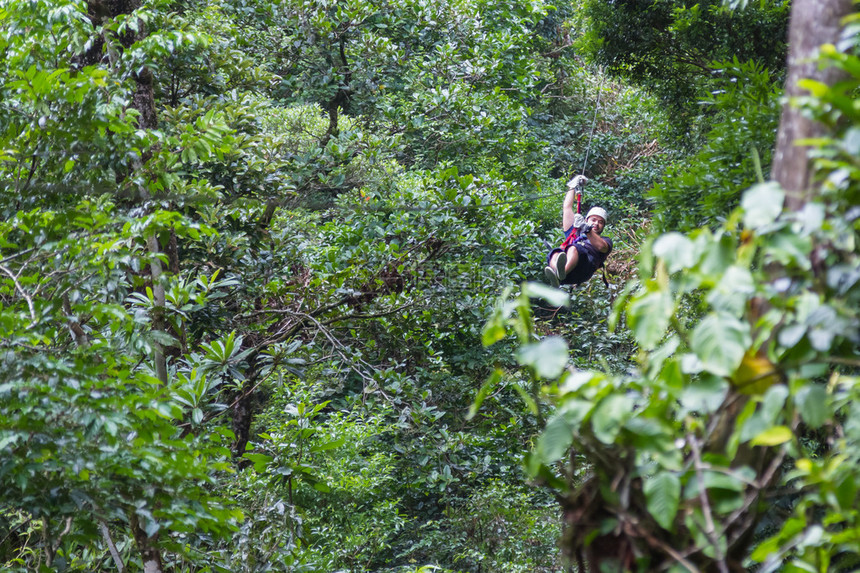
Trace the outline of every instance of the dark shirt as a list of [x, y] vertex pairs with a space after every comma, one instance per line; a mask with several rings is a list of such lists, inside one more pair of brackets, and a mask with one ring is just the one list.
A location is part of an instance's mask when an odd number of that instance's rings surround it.
[[[576, 243], [581, 245], [589, 261], [595, 270], [603, 264], [611, 252], [613, 247], [611, 239], [604, 237], [602, 237], [609, 247], [605, 253], [600, 252], [598, 248], [594, 246], [586, 236], [581, 236], [576, 239]], [[564, 233], [567, 238], [573, 231], [573, 226]]]
[[590, 263], [597, 269], [601, 266], [612, 251], [612, 241], [608, 238], [603, 238], [609, 247], [605, 253], [601, 252], [592, 244], [588, 238], [585, 238], [576, 242], [582, 245], [588, 258]]

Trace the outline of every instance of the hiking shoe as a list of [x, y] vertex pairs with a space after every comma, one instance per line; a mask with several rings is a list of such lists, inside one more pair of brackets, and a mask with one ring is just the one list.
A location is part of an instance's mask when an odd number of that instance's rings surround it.
[[555, 274], [560, 282], [564, 280], [566, 276], [566, 268], [567, 258], [565, 253], [561, 252], [558, 256], [556, 260], [555, 269]]
[[544, 270], [545, 276], [549, 284], [554, 288], [558, 288], [560, 283], [555, 269], [550, 266], [546, 266]]

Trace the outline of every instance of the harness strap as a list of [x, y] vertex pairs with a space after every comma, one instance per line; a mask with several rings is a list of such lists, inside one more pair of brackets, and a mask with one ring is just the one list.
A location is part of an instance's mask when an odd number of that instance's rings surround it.
[[[574, 228], [571, 232], [571, 234], [567, 236], [560, 246], [561, 250], [565, 250], [571, 245], [581, 238], [578, 235], [578, 229]], [[581, 207], [582, 191], [579, 189], [577, 189], [576, 198], [577, 204], [577, 208], [576, 213], [581, 215]]]

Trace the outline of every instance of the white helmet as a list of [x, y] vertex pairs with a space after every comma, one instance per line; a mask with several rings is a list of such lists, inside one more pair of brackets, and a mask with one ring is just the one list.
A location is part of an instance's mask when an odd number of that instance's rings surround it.
[[607, 213], [603, 208], [599, 207], [593, 207], [587, 212], [586, 219], [587, 219], [593, 215], [599, 216], [604, 220], [604, 224], [608, 223]]

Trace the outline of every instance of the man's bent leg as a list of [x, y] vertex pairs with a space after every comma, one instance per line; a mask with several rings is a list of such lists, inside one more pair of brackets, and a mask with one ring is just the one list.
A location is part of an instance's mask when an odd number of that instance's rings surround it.
[[566, 250], [567, 261], [565, 267], [566, 274], [570, 274], [577, 265], [579, 261], [579, 253], [575, 245], [570, 245]]
[[[561, 280], [563, 280], [565, 275], [563, 266], [566, 262], [566, 257], [561, 249], [552, 249], [547, 258], [547, 266], [545, 266], [544, 272], [548, 283], [552, 286], [556, 288], [559, 286]], [[563, 265], [560, 267], [557, 265]]]
[[556, 249], [550, 256], [548, 260], [548, 266], [556, 270], [556, 274], [558, 275], [560, 280], [563, 280], [567, 272], [567, 265], [568, 261], [566, 252], [560, 249]]

